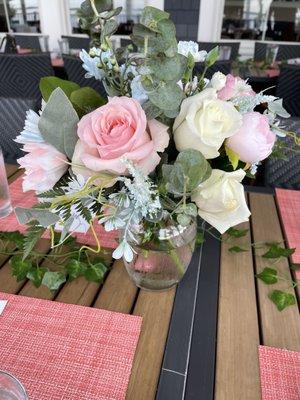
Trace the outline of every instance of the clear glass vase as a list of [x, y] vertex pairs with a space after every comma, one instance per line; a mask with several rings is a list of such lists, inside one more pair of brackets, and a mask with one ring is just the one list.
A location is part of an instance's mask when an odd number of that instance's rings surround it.
[[146, 290], [159, 291], [169, 289], [178, 283], [183, 277], [190, 263], [195, 247], [197, 228], [196, 218], [187, 227], [177, 226], [171, 226], [165, 229], [160, 229], [157, 233], [155, 239], [145, 245], [130, 243], [135, 252], [132, 262], [128, 262], [124, 261], [127, 271], [132, 281], [139, 287]]

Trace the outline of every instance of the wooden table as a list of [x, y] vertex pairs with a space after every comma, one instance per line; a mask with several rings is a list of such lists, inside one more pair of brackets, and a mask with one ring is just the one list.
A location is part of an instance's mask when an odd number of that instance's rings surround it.
[[[68, 303], [77, 304], [142, 316], [143, 324], [127, 395], [127, 400], [241, 400], [260, 400], [260, 387], [258, 357], [258, 344], [300, 351], [300, 328], [299, 311], [297, 306], [290, 307], [280, 313], [266, 296], [271, 288], [254, 279], [254, 274], [262, 270], [268, 263], [252, 252], [233, 254], [229, 253], [227, 244], [207, 235], [204, 245], [196, 251], [186, 276], [178, 287], [165, 292], [155, 293], [137, 289], [129, 279], [122, 262], [115, 262], [103, 285], [87, 282], [83, 277], [66, 284], [55, 294], [44, 287], [37, 289], [28, 281], [18, 282], [12, 277], [8, 258], [0, 255], [0, 291]], [[273, 193], [258, 193], [252, 192], [247, 195], [252, 213], [251, 221], [240, 226], [249, 229], [247, 236], [236, 240], [240, 246], [249, 246], [252, 239], [256, 242], [273, 241], [282, 242], [283, 236]], [[7, 174], [11, 183], [22, 173], [13, 166], [7, 166]], [[277, 268], [286, 275], [290, 274], [288, 262], [284, 259], [277, 263]], [[47, 252], [50, 248], [49, 241], [44, 239], [38, 245], [40, 250]], [[285, 283], [277, 284], [275, 288], [285, 287]]]

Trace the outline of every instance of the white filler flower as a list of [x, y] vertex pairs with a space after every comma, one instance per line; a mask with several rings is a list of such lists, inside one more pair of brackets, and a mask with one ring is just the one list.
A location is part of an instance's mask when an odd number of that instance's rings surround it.
[[203, 50], [199, 51], [199, 44], [193, 41], [179, 41], [178, 46], [178, 53], [183, 55], [187, 58], [190, 53], [194, 58], [194, 62], [203, 62], [207, 56], [207, 52]]

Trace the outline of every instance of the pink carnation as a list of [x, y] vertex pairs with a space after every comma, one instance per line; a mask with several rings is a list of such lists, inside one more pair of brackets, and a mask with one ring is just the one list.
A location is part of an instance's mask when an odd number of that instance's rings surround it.
[[226, 146], [239, 155], [240, 160], [251, 164], [256, 163], [265, 159], [270, 155], [276, 139], [276, 135], [270, 130], [269, 122], [267, 117], [257, 112], [250, 112], [243, 115], [243, 124], [238, 132], [226, 141]]
[[72, 162], [74, 165], [73, 170], [77, 173], [89, 178], [93, 173], [100, 172], [108, 172], [117, 175], [126, 173], [126, 167], [121, 159], [123, 156], [130, 160], [135, 164], [140, 167], [145, 174], [152, 172], [159, 163], [160, 159], [158, 152], [163, 152], [169, 143], [168, 127], [158, 121], [154, 120], [147, 121], [145, 113], [141, 106], [136, 100], [126, 97], [115, 97], [110, 99], [107, 104], [84, 116], [78, 125], [78, 132], [79, 140], [76, 146]]
[[23, 179], [23, 192], [33, 190], [39, 193], [52, 189], [53, 187], [65, 173], [68, 168], [67, 159], [65, 155], [61, 153], [52, 145], [45, 143], [28, 143], [24, 145], [23, 150], [29, 154], [17, 160], [21, 167], [25, 169], [25, 175]]
[[239, 77], [235, 77], [230, 74], [226, 76], [226, 83], [224, 87], [218, 92], [218, 98], [225, 101], [229, 100], [236, 97], [243, 96], [253, 96], [256, 94], [255, 93], [250, 85], [244, 80]]

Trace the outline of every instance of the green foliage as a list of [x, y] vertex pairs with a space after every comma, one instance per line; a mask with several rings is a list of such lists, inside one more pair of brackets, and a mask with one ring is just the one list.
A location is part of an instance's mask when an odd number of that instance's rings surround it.
[[250, 250], [241, 247], [239, 246], [234, 246], [228, 249], [228, 251], [232, 253], [236, 253], [247, 252]]
[[229, 147], [225, 146], [226, 155], [227, 155], [230, 162], [234, 170], [236, 170], [238, 166], [239, 162], [239, 158], [238, 154], [237, 154], [232, 150]]
[[66, 271], [71, 281], [79, 277], [84, 275], [85, 270], [87, 266], [87, 264], [77, 259], [70, 259], [66, 266]]
[[218, 46], [214, 48], [207, 54], [205, 61], [205, 63], [207, 67], [211, 67], [217, 60], [219, 56], [219, 48]]
[[45, 231], [45, 228], [39, 225], [37, 221], [32, 221], [26, 225], [29, 225], [24, 238], [23, 251], [23, 260], [25, 260], [29, 255], [35, 246], [38, 241], [42, 236]]
[[76, 108], [77, 112], [78, 110], [79, 115], [84, 115], [98, 108], [105, 104], [105, 100], [98, 94], [98, 92], [93, 89], [89, 87], [85, 87], [83, 88], [79, 88], [79, 89], [72, 92], [70, 96], [70, 99], [72, 103]]
[[22, 248], [24, 243], [24, 235], [17, 231], [13, 231], [15, 232], [0, 232], [0, 240], [4, 241], [13, 242], [17, 247]]
[[205, 241], [204, 235], [203, 231], [198, 231], [196, 237], [196, 246], [198, 246], [202, 245]]
[[277, 270], [272, 268], [266, 267], [262, 272], [256, 275], [256, 277], [264, 282], [264, 283], [269, 284], [274, 284], [278, 282], [278, 279], [277, 274], [278, 276]]
[[51, 290], [54, 291], [58, 290], [63, 283], [66, 282], [66, 276], [63, 272], [59, 272], [47, 271], [44, 275], [42, 280], [42, 284], [46, 286]]
[[288, 257], [292, 255], [295, 251], [295, 249], [288, 249], [278, 246], [280, 245], [276, 243], [272, 243], [270, 244], [269, 245], [269, 249], [262, 257], [269, 259], [276, 259], [282, 257]]
[[85, 277], [88, 281], [101, 283], [103, 280], [107, 272], [107, 268], [103, 262], [101, 261], [99, 261], [99, 262], [91, 264], [85, 271], [84, 274]]
[[26, 276], [33, 284], [36, 288], [39, 288], [41, 285], [45, 274], [48, 270], [47, 268], [41, 267], [37, 267], [29, 270]]
[[72, 104], [64, 92], [61, 88], [57, 88], [52, 93], [39, 121], [39, 128], [42, 135], [46, 142], [51, 144], [62, 153], [67, 155], [67, 156], [71, 161], [74, 151], [74, 149], [78, 139], [77, 132], [77, 126], [79, 119], [77, 114]]
[[30, 208], [25, 208], [17, 207], [15, 210], [16, 215], [18, 220], [20, 224], [25, 225], [32, 221], [33, 220], [37, 221], [42, 227], [46, 228], [49, 226], [54, 224], [59, 221], [59, 217], [55, 214], [51, 212], [44, 209]]
[[41, 78], [39, 86], [42, 95], [44, 100], [47, 102], [49, 99], [53, 91], [58, 88], [62, 89], [66, 96], [70, 99], [72, 92], [77, 91], [75, 90], [81, 89], [79, 85], [73, 82], [61, 79], [57, 77], [51, 76], [47, 77], [45, 77]]
[[169, 13], [150, 6], [146, 6], [143, 11], [140, 19], [140, 23], [151, 30], [155, 32], [159, 32], [158, 25], [159, 22], [165, 20], [169, 19]]
[[162, 172], [163, 170], [163, 177], [167, 190], [171, 193], [177, 195], [192, 193], [199, 185], [210, 177], [211, 173], [211, 169], [210, 165], [201, 153], [196, 150], [188, 149], [180, 152], [174, 164], [175, 165], [163, 165]]
[[12, 268], [12, 272], [13, 276], [15, 276], [18, 282], [24, 280], [26, 277], [28, 272], [31, 270], [32, 266], [32, 262], [29, 260], [23, 260], [22, 256], [16, 255], [18, 256], [14, 256], [10, 259], [10, 263]]
[[250, 229], [237, 229], [232, 227], [228, 229], [226, 233], [230, 236], [234, 238], [238, 238], [246, 236], [249, 230]]
[[294, 295], [290, 293], [279, 290], [273, 290], [269, 295], [269, 297], [273, 303], [274, 303], [279, 311], [283, 310], [287, 307], [296, 304], [296, 300]]

